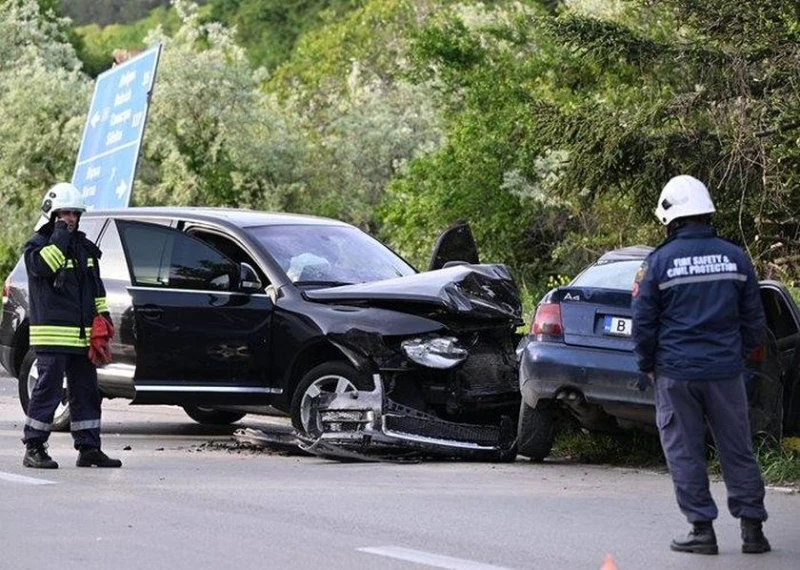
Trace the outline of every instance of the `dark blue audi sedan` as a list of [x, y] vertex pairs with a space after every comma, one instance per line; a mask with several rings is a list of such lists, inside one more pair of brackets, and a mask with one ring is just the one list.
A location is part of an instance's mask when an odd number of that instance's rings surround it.
[[[645, 246], [632, 246], [608, 252], [584, 270], [568, 284], [549, 291], [537, 305], [530, 330], [517, 349], [520, 365], [519, 376], [522, 399], [518, 428], [518, 453], [538, 462], [550, 454], [558, 427], [571, 420], [591, 431], [613, 432], [625, 428], [655, 429], [654, 395], [651, 383], [637, 368], [632, 337], [631, 289], [637, 271], [652, 248]], [[793, 432], [800, 430], [800, 385], [797, 380], [800, 367], [800, 313], [785, 286], [775, 281], [761, 281], [760, 286], [768, 327], [765, 344], [749, 359], [747, 381], [753, 432], [780, 438], [784, 431]]]

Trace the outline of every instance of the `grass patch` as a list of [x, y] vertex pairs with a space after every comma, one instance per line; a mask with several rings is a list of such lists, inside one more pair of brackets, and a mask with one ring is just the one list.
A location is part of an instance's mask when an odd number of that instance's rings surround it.
[[579, 429], [569, 429], [559, 435], [554, 445], [552, 455], [561, 459], [590, 464], [604, 464], [627, 467], [666, 468], [666, 464], [659, 440], [657, 435], [636, 431], [628, 431], [617, 434], [606, 434], [594, 433]]
[[[797, 444], [798, 438], [783, 439], [779, 447], [772, 442], [761, 441], [756, 443], [755, 449], [765, 482], [770, 485], [782, 485], [796, 487], [800, 487], [800, 448]], [[710, 473], [721, 476], [721, 467], [717, 451], [712, 448], [709, 463], [709, 469]]]
[[[667, 469], [662, 449], [657, 435], [635, 431], [624, 432], [617, 434], [605, 434], [591, 433], [581, 429], [573, 428], [560, 433], [554, 445], [552, 455], [557, 458], [580, 463], [634, 468]], [[765, 481], [768, 485], [780, 485], [800, 488], [800, 438], [786, 438], [779, 447], [764, 441], [756, 444], [756, 453]], [[709, 473], [715, 477], [721, 476], [721, 469], [717, 452], [713, 447], [709, 445], [708, 462]]]

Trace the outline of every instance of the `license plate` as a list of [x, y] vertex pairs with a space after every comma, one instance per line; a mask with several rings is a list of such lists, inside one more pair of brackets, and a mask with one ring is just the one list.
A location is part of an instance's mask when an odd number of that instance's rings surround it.
[[604, 319], [604, 331], [606, 334], [622, 336], [631, 336], [632, 324], [632, 319], [607, 315]]

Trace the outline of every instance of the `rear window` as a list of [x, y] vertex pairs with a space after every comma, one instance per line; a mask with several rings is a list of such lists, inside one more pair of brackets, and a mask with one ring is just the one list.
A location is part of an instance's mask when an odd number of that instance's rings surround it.
[[586, 269], [572, 281], [571, 286], [587, 287], [591, 287], [629, 291], [631, 290], [637, 271], [641, 267], [643, 260], [625, 260], [592, 265]]

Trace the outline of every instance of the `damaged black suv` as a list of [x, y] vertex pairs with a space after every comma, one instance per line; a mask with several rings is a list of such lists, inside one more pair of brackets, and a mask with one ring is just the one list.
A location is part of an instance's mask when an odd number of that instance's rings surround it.
[[[97, 370], [103, 397], [130, 399], [132, 404], [177, 404], [200, 423], [231, 423], [250, 413], [286, 412], [300, 433], [356, 446], [384, 445], [469, 453], [513, 454], [516, 415], [520, 401], [515, 352], [522, 312], [517, 287], [504, 265], [478, 265], [477, 250], [467, 225], [456, 225], [440, 237], [429, 270], [421, 273], [384, 245], [352, 225], [318, 217], [212, 208], [132, 208], [123, 210], [86, 212], [79, 226], [102, 249], [101, 270], [117, 332], [112, 344], [114, 363]], [[21, 260], [5, 283], [0, 336], [0, 363], [18, 380], [21, 403], [25, 408], [37, 377], [36, 356], [28, 345], [27, 286], [24, 264]], [[67, 393], [54, 421], [54, 430], [67, 427], [69, 420]]]

